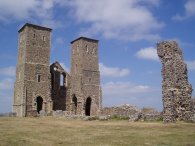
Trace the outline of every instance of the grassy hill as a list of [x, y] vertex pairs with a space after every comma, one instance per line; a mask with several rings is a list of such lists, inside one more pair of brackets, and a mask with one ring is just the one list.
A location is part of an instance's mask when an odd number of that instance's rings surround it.
[[72, 120], [68, 120], [61, 118], [46, 117], [42, 118], [16, 118], [2, 117], [0, 120], [0, 146], [43, 146], [41, 145], [48, 146], [195, 146], [195, 124], [185, 123], [180, 123], [167, 125], [162, 123], [136, 122], [130, 122], [123, 120], [119, 121], [115, 120], [105, 121], [90, 121]]

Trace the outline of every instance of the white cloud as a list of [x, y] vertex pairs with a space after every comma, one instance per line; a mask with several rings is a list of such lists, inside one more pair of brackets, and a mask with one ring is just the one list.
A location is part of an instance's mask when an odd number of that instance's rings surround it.
[[0, 82], [0, 90], [2, 93], [2, 90], [9, 90], [13, 89], [14, 84], [14, 80], [10, 78], [7, 78], [1, 81]]
[[128, 104], [137, 106], [141, 108], [144, 107], [153, 107], [159, 110], [163, 109], [162, 108], [162, 96], [160, 90], [161, 89], [156, 89], [151, 87], [147, 85], [139, 85], [133, 84], [129, 82], [109, 82], [107, 83], [102, 85], [103, 95], [103, 105], [106, 106], [110, 106], [124, 104]]
[[11, 66], [10, 67], [2, 68], [0, 68], [0, 75], [9, 76], [15, 76], [16, 69], [14, 68], [16, 67]]
[[152, 60], [159, 61], [158, 55], [157, 54], [157, 50], [153, 47], [147, 47], [149, 48], [145, 48], [140, 50], [136, 53], [136, 55], [138, 58]]
[[83, 22], [90, 25], [87, 28], [83, 30], [84, 34], [88, 35], [97, 34], [102, 34], [106, 38], [111, 38], [134, 41], [145, 39], [146, 40], [150, 40], [159, 39], [160, 36], [154, 32], [162, 27], [163, 27], [163, 23], [159, 22], [154, 16], [150, 10], [149, 7], [158, 5], [159, 1], [149, 0], [150, 1], [136, 0], [100, 0], [96, 1], [90, 0], [70, 0], [68, 6], [71, 7], [72, 12], [71, 16], [75, 16], [77, 21], [83, 23]]
[[26, 20], [36, 22], [40, 22], [42, 26], [43, 25], [51, 27], [57, 27], [60, 25], [58, 21], [55, 21], [53, 15], [53, 11], [52, 11], [55, 5], [55, 0], [25, 0], [27, 1], [21, 0], [13, 0], [15, 1], [9, 0], [0, 0], [0, 11], [1, 9], [0, 17], [0, 21], [11, 22], [12, 19], [19, 20]]
[[117, 67], [109, 67], [103, 64], [104, 63], [99, 63], [99, 65], [101, 76], [114, 77], [122, 77], [126, 76], [130, 74], [130, 70], [126, 68], [122, 69], [121, 69]]
[[145, 85], [136, 85], [132, 84], [129, 82], [111, 82], [107, 83], [102, 86], [103, 88], [103, 94], [106, 96], [110, 96], [110, 95], [118, 97], [119, 96], [131, 97], [134, 93], [134, 95], [136, 94], [140, 94], [148, 92], [151, 90], [149, 86]]
[[184, 6], [185, 10], [185, 14], [184, 15], [178, 14], [176, 14], [173, 18], [173, 20], [182, 20], [195, 16], [195, 0], [187, 0], [187, 1]]
[[195, 60], [191, 61], [186, 61], [187, 65], [189, 70], [195, 70]]
[[188, 0], [186, 4], [185, 5], [186, 14], [190, 16], [193, 15], [195, 15], [195, 1], [193, 0]]

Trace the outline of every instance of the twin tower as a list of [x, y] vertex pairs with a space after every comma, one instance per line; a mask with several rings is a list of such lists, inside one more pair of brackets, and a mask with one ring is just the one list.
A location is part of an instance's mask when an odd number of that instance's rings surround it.
[[100, 76], [98, 61], [98, 40], [91, 39], [89, 38], [81, 37], [71, 42], [72, 46], [71, 51], [71, 69], [70, 74], [66, 72], [58, 62], [50, 64], [50, 55], [51, 33], [52, 29], [32, 24], [27, 23], [19, 30], [18, 49], [18, 61], [16, 71], [16, 80], [14, 90], [13, 111], [19, 116], [34, 116], [39, 114], [44, 113], [48, 115], [52, 113], [52, 111], [60, 110], [65, 111], [68, 115], [91, 116], [95, 116], [99, 115], [101, 109], [102, 99], [101, 95]]

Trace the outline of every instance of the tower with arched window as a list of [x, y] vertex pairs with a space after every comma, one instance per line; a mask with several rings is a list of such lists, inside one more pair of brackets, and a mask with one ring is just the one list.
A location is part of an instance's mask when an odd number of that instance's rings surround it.
[[70, 82], [70, 97], [68, 102], [69, 104], [69, 110], [70, 110], [72, 114], [91, 116], [96, 116], [99, 114], [101, 107], [101, 97], [100, 76], [99, 68], [98, 55], [98, 40], [96, 40], [84, 37], [81, 37], [71, 42], [72, 46], [71, 51], [71, 61]]
[[36, 114], [42, 111], [49, 114], [52, 110], [52, 104], [50, 88], [51, 84], [50, 83], [50, 47], [51, 33], [52, 29], [32, 24], [27, 23], [19, 30], [18, 51], [18, 59], [16, 71], [16, 77], [14, 93], [13, 107], [13, 111], [19, 116], [27, 116]]

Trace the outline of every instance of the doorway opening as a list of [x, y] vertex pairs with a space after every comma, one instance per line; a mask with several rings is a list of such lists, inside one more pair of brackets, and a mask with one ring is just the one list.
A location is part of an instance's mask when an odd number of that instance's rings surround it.
[[91, 112], [91, 101], [92, 101], [91, 97], [88, 97], [86, 101], [85, 114], [86, 116], [90, 116]]
[[39, 96], [39, 97], [36, 98], [37, 106], [37, 113], [39, 114], [42, 109], [43, 103], [43, 98]]
[[77, 113], [77, 98], [74, 94], [72, 99], [73, 105], [73, 111], [76, 116]]

